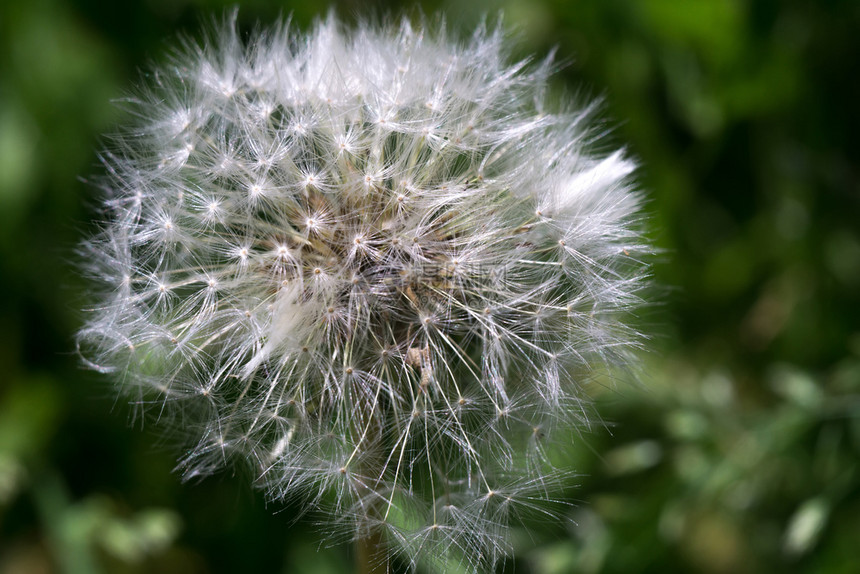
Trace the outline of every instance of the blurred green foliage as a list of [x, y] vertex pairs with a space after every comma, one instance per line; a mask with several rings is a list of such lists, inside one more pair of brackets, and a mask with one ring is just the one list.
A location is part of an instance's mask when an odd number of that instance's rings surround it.
[[[564, 66], [558, 77], [558, 92], [604, 97], [608, 142], [625, 142], [641, 162], [640, 181], [649, 198], [655, 241], [664, 250], [655, 268], [658, 302], [640, 324], [653, 339], [640, 384], [595, 385], [591, 393], [604, 422], [576, 437], [581, 447], [571, 465], [580, 475], [568, 494], [577, 502], [569, 521], [516, 540], [521, 552], [504, 569], [519, 572], [854, 572], [860, 560], [857, 520], [860, 515], [860, 148], [860, 76], [851, 68], [860, 62], [860, 4], [855, 1], [625, 0], [584, 1], [526, 0], [457, 2], [425, 1], [423, 13], [445, 11], [450, 29], [464, 31], [501, 9], [520, 40], [518, 55], [545, 53], [556, 45]], [[126, 428], [126, 406], [115, 404], [109, 382], [80, 368], [73, 347], [82, 282], [75, 272], [73, 247], [89, 230], [91, 187], [79, 178], [97, 172], [98, 134], [109, 131], [119, 112], [108, 102], [123, 95], [149, 59], [159, 60], [178, 31], [195, 32], [202, 17], [221, 14], [228, 3], [200, 0], [101, 3], [94, 0], [34, 0], [2, 3], [0, 18], [0, 573], [179, 572], [350, 572], [349, 547], [320, 548], [311, 517], [294, 525], [295, 508], [266, 508], [260, 495], [229, 475], [186, 486], [171, 471], [176, 453], [147, 432]], [[243, 24], [291, 13], [300, 27], [327, 10], [323, 5], [249, 0], [240, 9]], [[353, 1], [336, 6], [341, 16], [419, 13], [417, 7]]]

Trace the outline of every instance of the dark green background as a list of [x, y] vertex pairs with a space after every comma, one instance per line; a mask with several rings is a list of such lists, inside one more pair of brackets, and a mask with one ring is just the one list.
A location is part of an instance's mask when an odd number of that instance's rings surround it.
[[[451, 30], [463, 32], [501, 8], [519, 39], [517, 55], [545, 53], [556, 45], [564, 66], [554, 88], [578, 97], [604, 96], [609, 145], [625, 145], [641, 160], [640, 183], [648, 195], [654, 241], [663, 250], [655, 265], [657, 304], [640, 318], [640, 327], [653, 336], [641, 384], [592, 391], [604, 421], [582, 435], [574, 466], [581, 475], [571, 486], [570, 523], [533, 529], [533, 537], [517, 537], [517, 561], [503, 566], [510, 572], [855, 572], [860, 562], [860, 168], [858, 161], [860, 82], [860, 3], [853, 1], [636, 0], [467, 2], [422, 3], [425, 14], [445, 10]], [[172, 469], [177, 453], [146, 428], [128, 428], [126, 406], [115, 402], [109, 381], [81, 368], [73, 348], [84, 284], [76, 274], [75, 244], [91, 230], [95, 191], [80, 179], [97, 172], [98, 134], [108, 132], [121, 114], [108, 102], [125, 94], [149, 61], [160, 61], [180, 30], [194, 34], [202, 17], [223, 14], [225, 3], [207, 1], [98, 2], [94, 0], [9, 0], [0, 6], [0, 573], [86, 572], [349, 572], [349, 546], [321, 547], [311, 516], [293, 525], [296, 508], [267, 506], [245, 477], [224, 475], [184, 486]], [[277, 4], [255, 0], [241, 5], [242, 25], [291, 13], [301, 28], [327, 9], [310, 3]], [[345, 18], [404, 10], [403, 6], [344, 2], [337, 10]]]

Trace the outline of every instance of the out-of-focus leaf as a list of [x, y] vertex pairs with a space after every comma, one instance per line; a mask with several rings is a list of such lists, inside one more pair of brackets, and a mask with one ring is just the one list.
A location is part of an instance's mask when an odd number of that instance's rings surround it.
[[782, 397], [801, 407], [808, 409], [816, 409], [820, 407], [824, 399], [824, 395], [820, 385], [807, 374], [786, 365], [778, 365], [771, 370], [770, 383], [773, 389]]
[[8, 454], [0, 452], [0, 506], [8, 503], [19, 491], [26, 480], [27, 472], [21, 463], [14, 457]]
[[787, 553], [793, 555], [798, 555], [806, 553], [814, 546], [826, 524], [830, 511], [830, 506], [826, 499], [820, 497], [816, 497], [805, 502], [798, 508], [790, 520], [784, 536], [784, 548]]
[[660, 462], [663, 455], [662, 448], [658, 442], [651, 440], [645, 440], [617, 448], [612, 450], [605, 455], [605, 462], [608, 472], [613, 475], [633, 474], [651, 468]]
[[36, 375], [12, 383], [0, 397], [0, 453], [4, 452], [25, 459], [33, 456], [41, 451], [54, 432], [60, 413], [60, 397], [56, 382], [46, 375]]
[[20, 210], [32, 196], [35, 190], [33, 186], [34, 174], [32, 167], [35, 162], [35, 148], [38, 135], [32, 119], [23, 107], [0, 94], [0, 221], [4, 222], [0, 233], [12, 228], [16, 218], [20, 216]]
[[174, 542], [181, 528], [181, 519], [177, 513], [168, 509], [145, 509], [129, 518], [109, 517], [104, 520], [95, 534], [95, 538], [105, 550], [117, 558], [130, 563], [137, 563], [149, 556], [162, 552]]
[[699, 440], [705, 436], [710, 427], [709, 423], [705, 416], [695, 410], [687, 409], [672, 411], [666, 415], [664, 424], [670, 436], [680, 440], [689, 441]]

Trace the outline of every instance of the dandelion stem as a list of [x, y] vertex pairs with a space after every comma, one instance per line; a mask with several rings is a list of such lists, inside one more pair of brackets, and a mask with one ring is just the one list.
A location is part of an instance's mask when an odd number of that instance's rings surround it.
[[385, 543], [378, 529], [373, 529], [367, 537], [356, 540], [355, 544], [356, 556], [356, 574], [388, 574], [390, 570], [385, 551]]

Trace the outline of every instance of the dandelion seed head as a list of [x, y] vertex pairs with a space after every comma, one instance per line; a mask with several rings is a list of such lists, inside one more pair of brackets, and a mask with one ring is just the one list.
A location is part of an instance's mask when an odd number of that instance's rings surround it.
[[347, 30], [332, 16], [303, 35], [284, 22], [241, 40], [233, 20], [219, 27], [201, 44], [185, 43], [137, 101], [139, 122], [119, 134], [105, 162], [104, 231], [82, 244], [99, 299], [78, 339], [88, 365], [118, 376], [120, 391], [142, 409], [153, 409], [171, 433], [182, 432], [189, 444], [180, 465], [186, 478], [209, 475], [231, 464], [250, 465], [270, 499], [304, 498], [309, 509], [327, 511], [356, 538], [378, 530], [411, 564], [440, 552], [457, 554], [475, 569], [490, 565], [510, 551], [508, 533], [521, 508], [537, 505], [564, 471], [553, 467], [544, 449], [560, 427], [584, 420], [582, 380], [606, 366], [625, 365], [642, 338], [620, 319], [639, 304], [650, 248], [641, 236], [640, 197], [630, 176], [635, 165], [622, 149], [603, 157], [589, 149], [591, 108], [548, 112], [542, 98], [552, 65], [510, 61], [502, 31], [480, 28], [468, 42], [452, 42], [444, 32], [408, 24]]

